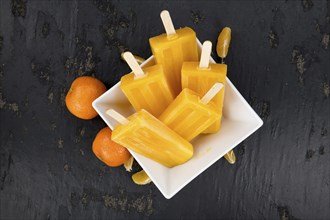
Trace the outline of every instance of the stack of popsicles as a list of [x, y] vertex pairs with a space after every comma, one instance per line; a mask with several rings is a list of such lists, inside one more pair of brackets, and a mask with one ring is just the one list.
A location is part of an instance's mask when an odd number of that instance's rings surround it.
[[[156, 65], [141, 68], [138, 63], [130, 52], [125, 52], [123, 56], [133, 72], [121, 77], [120, 87], [134, 108], [138, 112], [126, 118], [111, 108], [106, 113], [118, 121], [119, 125], [113, 130], [112, 140], [126, 147], [167, 167], [172, 167], [187, 162], [193, 155], [193, 147], [190, 141], [202, 133], [214, 133], [219, 132], [222, 113], [227, 68], [226, 64], [209, 64], [212, 45], [210, 41], [204, 42], [201, 55], [199, 61], [196, 33], [191, 29], [187, 27], [175, 30], [168, 11], [162, 11], [160, 15], [167, 33], [149, 39], [152, 52], [156, 61]], [[224, 48], [226, 57], [229, 43]]]

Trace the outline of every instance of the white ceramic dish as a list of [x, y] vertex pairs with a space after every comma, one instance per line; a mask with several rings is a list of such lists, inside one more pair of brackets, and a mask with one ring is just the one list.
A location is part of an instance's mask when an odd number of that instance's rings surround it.
[[[164, 196], [168, 199], [172, 197], [191, 181], [237, 145], [262, 126], [263, 122], [227, 77], [226, 85], [222, 123], [220, 132], [209, 135], [201, 135], [194, 139], [192, 143], [194, 147], [194, 154], [193, 158], [184, 164], [173, 168], [168, 168], [159, 164], [132, 151], [130, 151], [133, 156], [136, 160], [146, 172]], [[100, 116], [112, 130], [119, 123], [106, 114], [106, 110], [112, 108], [127, 117], [135, 112], [133, 108], [121, 90], [118, 83], [94, 101], [93, 106]], [[141, 65], [142, 67], [154, 63], [153, 55]], [[197, 40], [200, 51], [202, 47], [201, 43]], [[214, 64], [214, 60], [210, 56], [210, 61]]]

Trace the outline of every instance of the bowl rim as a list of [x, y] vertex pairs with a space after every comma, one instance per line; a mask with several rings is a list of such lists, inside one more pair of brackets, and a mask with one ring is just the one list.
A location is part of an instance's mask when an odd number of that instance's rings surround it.
[[[141, 162], [139, 157], [134, 157], [135, 161], [136, 160], [149, 176], [153, 182], [156, 186], [161, 192], [166, 199], [170, 199], [194, 179], [202, 173], [222, 157], [224, 156], [222, 155], [210, 161], [200, 170], [190, 177], [185, 181], [177, 187], [173, 191], [167, 192], [168, 190], [163, 189], [154, 178], [153, 175], [149, 175], [149, 169], [143, 165], [143, 162]], [[263, 125], [263, 121], [255, 111], [249, 104], [233, 84], [227, 76], [226, 79], [226, 86], [229, 85], [235, 94], [246, 108], [253, 114], [253, 121], [255, 125], [253, 129], [248, 132], [241, 138], [234, 143], [228, 151], [234, 149], [237, 145], [243, 141], [257, 130]], [[93, 101], [92, 105], [104, 122], [113, 130], [114, 128], [107, 120], [103, 114], [100, 110], [97, 105], [103, 98], [107, 96], [120, 87], [120, 81], [119, 81], [99, 97]], [[143, 67], [155, 58], [152, 54], [150, 57], [143, 62], [140, 66]], [[202, 46], [201, 42], [197, 39], [198, 48], [200, 49]], [[137, 154], [133, 150], [128, 149], [133, 156]], [[211, 55], [210, 57], [210, 62], [216, 63]]]

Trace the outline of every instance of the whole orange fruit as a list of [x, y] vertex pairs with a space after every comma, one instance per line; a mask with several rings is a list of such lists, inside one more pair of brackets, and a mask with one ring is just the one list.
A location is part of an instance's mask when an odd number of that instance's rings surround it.
[[114, 167], [120, 166], [121, 165], [131, 157], [131, 156], [128, 150], [124, 147], [118, 144], [111, 140], [112, 130], [108, 127], [106, 127], [99, 131], [95, 138], [93, 142], [92, 149], [97, 158], [99, 159], [109, 166]]
[[68, 109], [72, 114], [79, 118], [84, 119], [92, 119], [98, 115], [96, 111], [92, 108], [92, 102], [98, 97], [106, 91], [105, 85], [99, 80], [93, 77], [89, 76], [82, 76], [75, 79], [72, 84], [66, 96], [65, 102]]

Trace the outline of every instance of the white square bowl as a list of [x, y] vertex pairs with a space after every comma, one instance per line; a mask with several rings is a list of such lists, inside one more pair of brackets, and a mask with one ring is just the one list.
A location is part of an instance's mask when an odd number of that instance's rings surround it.
[[[260, 118], [238, 91], [227, 77], [222, 120], [221, 129], [217, 134], [200, 135], [192, 141], [194, 148], [194, 156], [187, 162], [173, 168], [168, 168], [133, 151], [129, 150], [132, 155], [149, 176], [153, 182], [163, 194], [165, 198], [170, 199], [186, 185], [237, 145], [262, 126], [263, 122]], [[112, 130], [119, 123], [105, 113], [110, 107], [127, 117], [134, 113], [135, 111], [121, 90], [118, 83], [94, 101], [93, 106], [100, 116]], [[153, 64], [154, 60], [153, 55], [140, 65], [142, 67]], [[198, 39], [197, 41], [200, 51], [202, 46]], [[211, 56], [210, 62], [215, 63]]]

